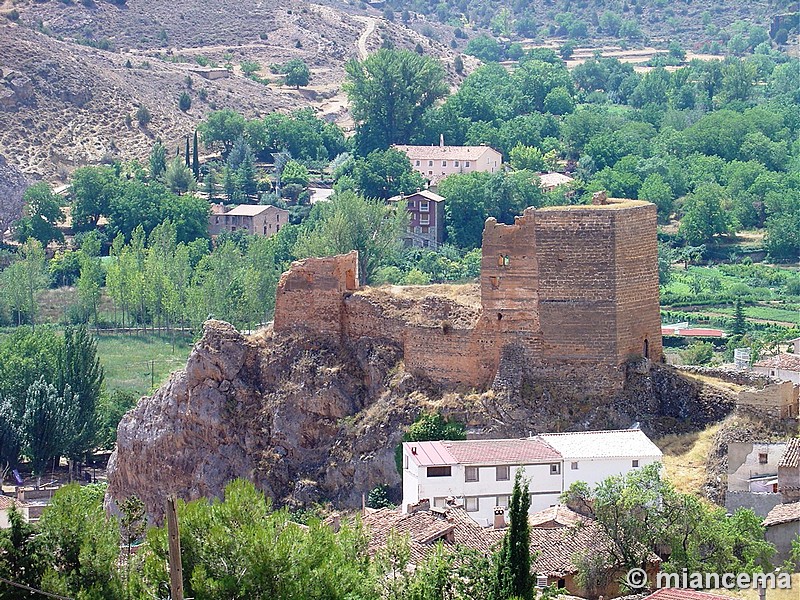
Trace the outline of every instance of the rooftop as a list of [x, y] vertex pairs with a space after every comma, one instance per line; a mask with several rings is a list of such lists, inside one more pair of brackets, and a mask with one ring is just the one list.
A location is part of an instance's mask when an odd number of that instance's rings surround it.
[[26, 504], [12, 497], [0, 494], [0, 510], [6, 510], [10, 509], [14, 505], [21, 507]]
[[434, 145], [426, 146], [404, 145], [394, 145], [395, 149], [406, 154], [410, 160], [436, 159], [453, 160], [476, 160], [488, 151], [500, 153], [489, 146], [450, 146]]
[[225, 215], [236, 216], [251, 216], [249, 217], [257, 216], [271, 209], [288, 213], [289, 212], [271, 205], [250, 205], [242, 204], [228, 211]]
[[780, 370], [800, 372], [800, 355], [792, 353], [782, 353], [777, 355], [755, 362], [753, 366]]
[[563, 505], [557, 505], [535, 513], [529, 516], [529, 523], [532, 528], [548, 528], [571, 527], [587, 519], [585, 517]]
[[765, 527], [800, 521], [800, 502], [794, 502], [776, 505], [768, 514], [762, 524]]
[[661, 457], [663, 452], [639, 429], [618, 430], [541, 434], [539, 437], [561, 454], [565, 459], [612, 458], [628, 458]]
[[789, 440], [785, 451], [781, 459], [778, 464], [778, 468], [793, 468], [795, 469], [800, 468], [800, 438], [795, 437]]
[[416, 197], [422, 197], [428, 200], [435, 202], [441, 202], [445, 201], [445, 198], [429, 190], [419, 190], [415, 192], [408, 194], [404, 194], [398, 195], [388, 199], [389, 202], [395, 202], [410, 199]]
[[574, 180], [572, 177], [558, 172], [552, 172], [550, 173], [543, 173], [538, 176], [540, 181], [540, 187], [545, 188], [555, 187], [566, 184]]
[[457, 464], [492, 465], [512, 465], [561, 460], [559, 453], [539, 438], [527, 439], [502, 439], [455, 441], [411, 442], [403, 443], [408, 447], [418, 466], [452, 465]]

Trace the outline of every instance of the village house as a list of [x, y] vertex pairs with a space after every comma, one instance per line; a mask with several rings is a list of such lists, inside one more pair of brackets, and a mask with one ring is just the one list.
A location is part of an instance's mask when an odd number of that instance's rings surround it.
[[563, 185], [566, 185], [575, 180], [572, 177], [558, 172], [547, 172], [538, 174], [539, 180], [539, 188], [544, 192], [550, 192]]
[[437, 249], [444, 241], [444, 197], [428, 190], [422, 190], [408, 195], [398, 195], [389, 199], [390, 203], [405, 202], [409, 216], [408, 228], [404, 236], [404, 242], [406, 246], [412, 246]]
[[450, 175], [477, 172], [495, 173], [500, 171], [502, 167], [502, 154], [489, 146], [445, 146], [443, 138], [438, 146], [394, 145], [395, 149], [406, 154], [410, 161], [413, 169], [419, 173], [433, 186], [437, 185], [443, 179]]
[[776, 547], [776, 553], [772, 560], [776, 564], [780, 564], [790, 557], [793, 542], [800, 534], [800, 501], [796, 502], [779, 504], [772, 509], [762, 523], [766, 529], [765, 539]]
[[209, 215], [209, 232], [213, 237], [225, 231], [230, 232], [242, 230], [250, 234], [269, 237], [275, 234], [289, 222], [289, 211], [270, 205], [240, 205], [228, 211], [223, 204], [212, 204], [212, 209]]
[[427, 498], [436, 508], [445, 506], [447, 498], [458, 498], [472, 518], [485, 527], [493, 521], [495, 508], [508, 506], [516, 472], [520, 467], [528, 479], [531, 498], [530, 512], [534, 513], [558, 504], [560, 495], [576, 481], [583, 481], [593, 486], [612, 475], [619, 475], [661, 460], [662, 454], [640, 429], [611, 431], [545, 434], [523, 439], [408, 442], [403, 443], [403, 511]]
[[788, 503], [800, 501], [800, 438], [795, 437], [789, 440], [786, 445], [786, 449], [780, 461], [777, 466], [778, 490], [782, 497], [783, 502]]
[[790, 381], [796, 384], [800, 384], [800, 354], [794, 353], [780, 353], [780, 354], [762, 359], [754, 363], [752, 367], [753, 372], [786, 381]]

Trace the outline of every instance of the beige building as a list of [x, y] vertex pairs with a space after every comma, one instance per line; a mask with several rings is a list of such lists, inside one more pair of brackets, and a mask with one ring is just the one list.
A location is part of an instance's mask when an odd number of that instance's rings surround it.
[[209, 217], [209, 232], [213, 237], [225, 231], [231, 232], [241, 230], [254, 235], [260, 235], [268, 237], [276, 233], [289, 222], [289, 211], [270, 205], [240, 205], [228, 211], [222, 204], [214, 204]]
[[566, 185], [575, 180], [572, 177], [558, 172], [548, 172], [539, 174], [539, 187], [544, 192], [552, 191], [562, 185]]
[[496, 173], [502, 168], [502, 154], [489, 146], [445, 146], [442, 141], [439, 146], [428, 146], [394, 145], [395, 149], [406, 154], [411, 162], [412, 168], [419, 173], [434, 186], [448, 175], [476, 172]]

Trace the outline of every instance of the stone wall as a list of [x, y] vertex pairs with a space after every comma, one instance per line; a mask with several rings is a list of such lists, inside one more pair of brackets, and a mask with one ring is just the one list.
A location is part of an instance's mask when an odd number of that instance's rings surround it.
[[758, 516], [764, 518], [776, 506], [782, 503], [782, 497], [780, 493], [758, 493], [746, 491], [727, 491], [725, 497], [725, 507], [727, 511], [732, 513], [741, 508], [751, 509]]
[[344, 255], [321, 258], [311, 258], [293, 262], [289, 270], [283, 273], [277, 286], [274, 325], [275, 331], [286, 332], [305, 329], [315, 332], [339, 335], [343, 333], [344, 295], [358, 288], [358, 254], [354, 251]]
[[740, 391], [737, 396], [737, 405], [744, 409], [749, 410], [761, 416], [767, 415], [772, 418], [789, 418], [796, 417], [798, 413], [798, 396], [800, 392], [800, 387], [788, 381], [771, 383], [760, 389], [752, 388]]
[[[559, 385], [577, 385], [586, 395], [609, 395], [622, 389], [625, 382], [625, 363], [645, 356], [654, 362], [662, 359], [657, 266], [656, 209], [651, 203], [626, 200], [587, 206], [529, 208], [511, 225], [499, 224], [493, 217], [486, 221], [482, 248], [480, 317], [467, 326], [451, 327], [447, 318], [447, 300], [420, 312], [443, 318], [404, 319], [400, 300], [379, 302], [355, 291], [354, 275], [358, 258], [354, 254], [295, 262], [278, 284], [274, 329], [278, 335], [300, 328], [339, 336], [350, 343], [364, 337], [387, 339], [402, 347], [408, 371], [443, 384], [480, 388], [492, 382], [506, 359], [503, 379], [537, 378]], [[515, 348], [513, 360], [501, 358], [508, 347]]]

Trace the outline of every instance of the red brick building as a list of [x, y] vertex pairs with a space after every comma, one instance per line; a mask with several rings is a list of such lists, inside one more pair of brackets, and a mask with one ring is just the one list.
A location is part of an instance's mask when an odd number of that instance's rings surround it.
[[445, 198], [428, 190], [422, 190], [409, 195], [401, 195], [391, 198], [388, 202], [405, 202], [410, 217], [407, 231], [404, 240], [406, 246], [413, 246], [437, 249], [444, 241], [444, 206]]

